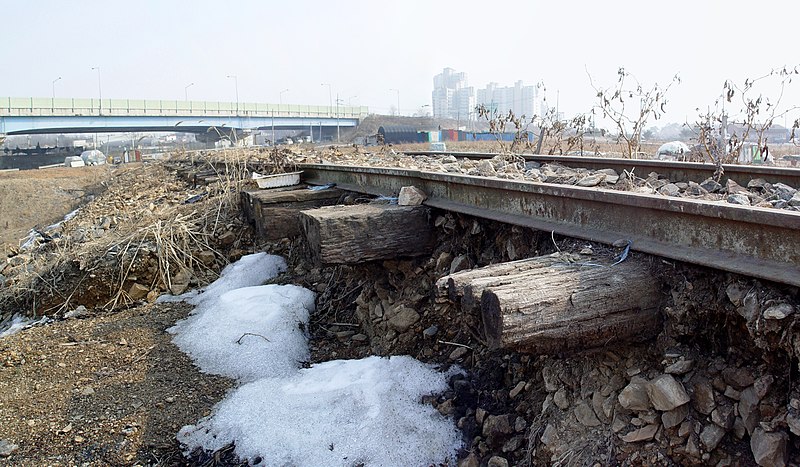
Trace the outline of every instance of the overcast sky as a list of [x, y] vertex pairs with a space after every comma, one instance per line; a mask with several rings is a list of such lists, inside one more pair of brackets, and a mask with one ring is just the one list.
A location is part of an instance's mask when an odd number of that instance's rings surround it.
[[[753, 2], [692, 0], [648, 1], [416, 1], [197, 1], [68, 1], [2, 0], [0, 95], [16, 97], [50, 97], [54, 79], [56, 97], [97, 97], [99, 77], [92, 67], [100, 67], [103, 98], [183, 99], [187, 84], [189, 99], [235, 101], [235, 82], [226, 75], [238, 76], [239, 101], [328, 105], [328, 87], [346, 103], [369, 106], [372, 112], [387, 113], [396, 102], [398, 89], [402, 114], [410, 114], [431, 103], [432, 77], [447, 66], [466, 73], [476, 90], [491, 81], [510, 86], [518, 79], [528, 84], [544, 81], [551, 104], [558, 98], [560, 109], [568, 115], [589, 110], [595, 101], [586, 70], [600, 86], [612, 86], [622, 65], [644, 84], [667, 83], [677, 72], [683, 82], [671, 91], [665, 121], [694, 121], [696, 108], [712, 105], [726, 79], [742, 80], [767, 73], [772, 68], [799, 64], [800, 2], [764, 0]], [[784, 102], [798, 102], [798, 93], [793, 91]]]

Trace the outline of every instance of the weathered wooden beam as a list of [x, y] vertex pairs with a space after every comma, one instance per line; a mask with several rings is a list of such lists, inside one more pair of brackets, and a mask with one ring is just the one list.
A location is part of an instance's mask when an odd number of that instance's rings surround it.
[[400, 257], [411, 257], [430, 254], [433, 248], [435, 239], [428, 207], [420, 206], [371, 205], [334, 206], [305, 211], [301, 213], [302, 223], [311, 252], [319, 262], [330, 264], [355, 264], [374, 260], [393, 259]]
[[[559, 262], [553, 255], [525, 261], [487, 267], [503, 270], [500, 277], [485, 276], [474, 279], [471, 294], [482, 288], [480, 304], [485, 333], [490, 348], [514, 348], [537, 353], [546, 353], [585, 349], [602, 346], [615, 341], [640, 341], [655, 336], [661, 329], [659, 307], [662, 299], [658, 282], [652, 275], [646, 262], [632, 258], [613, 266], [595, 266], [584, 263]], [[542, 262], [541, 268], [533, 266], [535, 262]]]
[[332, 188], [323, 190], [293, 189], [279, 188], [268, 190], [242, 191], [241, 195], [242, 208], [246, 218], [255, 225], [258, 238], [265, 241], [273, 241], [296, 236], [302, 232], [299, 211], [337, 204], [344, 191]]
[[514, 280], [520, 274], [532, 273], [537, 270], [541, 270], [553, 264], [567, 262], [567, 256], [560, 253], [550, 255], [490, 265], [485, 267], [461, 271], [442, 277], [436, 282], [437, 292], [440, 296], [447, 297], [452, 301], [460, 304], [464, 311], [471, 311], [480, 308], [481, 296], [485, 288], [506, 283]]

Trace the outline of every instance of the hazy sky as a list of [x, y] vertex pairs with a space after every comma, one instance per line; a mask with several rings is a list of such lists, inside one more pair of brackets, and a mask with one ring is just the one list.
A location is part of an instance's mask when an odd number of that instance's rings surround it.
[[[103, 98], [183, 99], [186, 85], [190, 99], [235, 101], [235, 82], [226, 75], [237, 75], [240, 101], [278, 103], [282, 93], [283, 103], [328, 105], [328, 82], [345, 104], [368, 105], [373, 112], [388, 113], [399, 93], [402, 114], [410, 114], [431, 101], [432, 78], [446, 66], [468, 74], [470, 84], [477, 89], [492, 81], [509, 86], [519, 79], [530, 85], [544, 80], [551, 103], [559, 96], [560, 110], [568, 115], [589, 110], [595, 101], [586, 70], [602, 85], [613, 85], [618, 67], [624, 66], [644, 84], [666, 83], [678, 72], [683, 82], [671, 91], [666, 121], [694, 120], [694, 109], [712, 104], [725, 79], [742, 80], [767, 73], [771, 68], [799, 64], [800, 2], [764, 0], [753, 2], [692, 0], [649, 1], [416, 1], [196, 1], [72, 1], [0, 0], [2, 19], [0, 96], [51, 96], [53, 79], [57, 97], [97, 97], [97, 72], [90, 68], [100, 66]], [[784, 101], [800, 103], [796, 91]]]

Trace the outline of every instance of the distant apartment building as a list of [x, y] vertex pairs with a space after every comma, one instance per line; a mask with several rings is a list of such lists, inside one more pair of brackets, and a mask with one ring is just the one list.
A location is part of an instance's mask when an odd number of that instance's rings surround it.
[[529, 118], [542, 111], [542, 103], [539, 98], [538, 93], [538, 89], [534, 86], [524, 86], [522, 81], [518, 80], [513, 87], [500, 87], [497, 83], [491, 82], [483, 89], [477, 90], [477, 105], [483, 104], [488, 110], [495, 110], [500, 114], [506, 114], [509, 110], [513, 111], [516, 116], [520, 116], [524, 115]]
[[466, 121], [474, 118], [473, 114], [476, 103], [475, 98], [474, 88], [468, 86], [467, 76], [465, 72], [456, 73], [452, 68], [444, 68], [442, 73], [434, 76], [434, 89], [432, 93], [433, 114], [435, 118], [448, 118]]

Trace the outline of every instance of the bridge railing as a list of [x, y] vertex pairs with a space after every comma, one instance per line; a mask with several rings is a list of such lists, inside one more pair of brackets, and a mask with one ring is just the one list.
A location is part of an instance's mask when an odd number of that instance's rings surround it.
[[336, 107], [324, 106], [235, 102], [166, 100], [117, 99], [45, 98], [22, 98], [0, 97], [0, 116], [198, 116], [271, 117], [351, 118], [364, 118], [368, 113], [368, 106], [342, 106]]

